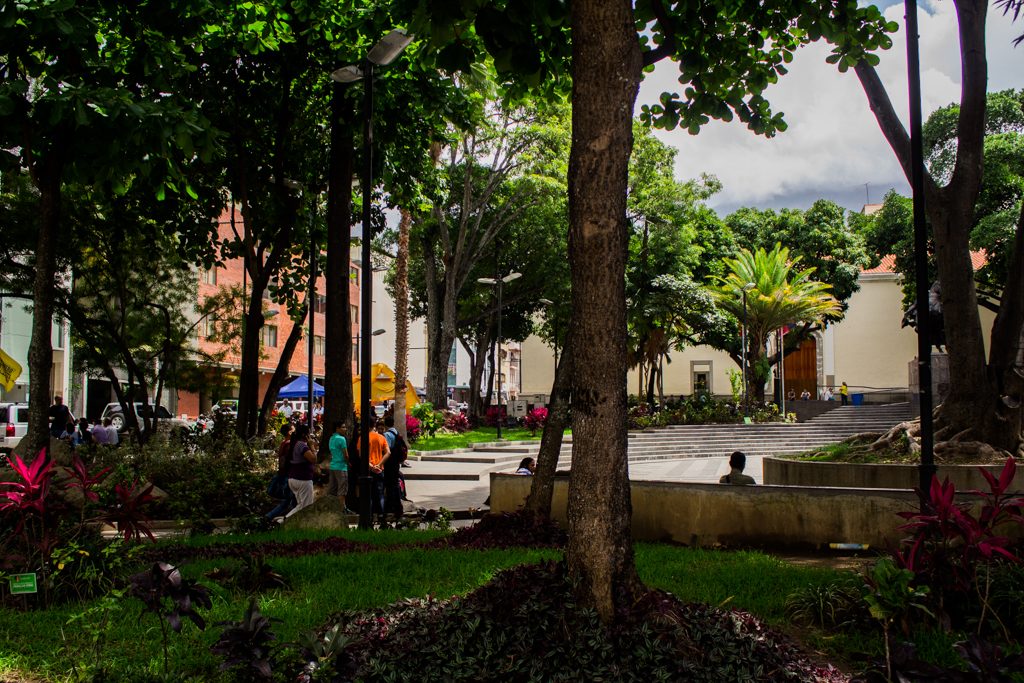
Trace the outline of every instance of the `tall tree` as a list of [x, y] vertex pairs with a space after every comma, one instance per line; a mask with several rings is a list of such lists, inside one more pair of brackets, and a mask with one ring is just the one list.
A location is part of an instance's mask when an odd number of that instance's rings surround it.
[[64, 185], [70, 181], [85, 184], [108, 181], [120, 189], [132, 182], [151, 185], [155, 194], [188, 189], [181, 166], [197, 154], [208, 154], [214, 142], [207, 125], [195, 112], [194, 105], [169, 85], [170, 80], [184, 71], [189, 58], [202, 49], [201, 23], [194, 19], [204, 3], [181, 0], [158, 5], [63, 1], [6, 3], [0, 11], [0, 145], [0, 163], [27, 171], [38, 193], [40, 223], [34, 250], [33, 323], [29, 355], [30, 387], [30, 422], [26, 441], [32, 454], [48, 444], [46, 411], [50, 400], [51, 332]]
[[[987, 0], [954, 0], [961, 54], [961, 96], [956, 117], [955, 137], [949, 138], [944, 167], [948, 170], [948, 178], [925, 170], [924, 203], [934, 242], [949, 357], [950, 393], [937, 411], [937, 433], [968, 434], [975, 440], [1016, 454], [1022, 446], [1022, 412], [1024, 404], [1024, 373], [1018, 365], [1019, 343], [1024, 325], [1024, 213], [1019, 216], [1007, 265], [1007, 276], [1001, 284], [1003, 295], [991, 332], [990, 348], [986, 357], [971, 252], [971, 235], [982, 185], [985, 152], [987, 68], [985, 27], [988, 5]], [[873, 65], [864, 59], [852, 61], [874, 116], [908, 179], [913, 175], [910, 139]]]
[[613, 620], [616, 607], [627, 605], [638, 587], [632, 556], [625, 434], [625, 323], [626, 189], [633, 106], [644, 66], [668, 57], [678, 60], [686, 98], [667, 92], [659, 104], [644, 108], [644, 120], [669, 128], [682, 123], [695, 132], [713, 116], [730, 120], [735, 114], [754, 131], [770, 135], [784, 127], [781, 115], [773, 114], [761, 92], [783, 72], [796, 47], [820, 36], [837, 43], [837, 59], [857, 61], [863, 53], [888, 42], [877, 7], [860, 8], [850, 0], [805, 4], [713, 3], [668, 6], [660, 0], [638, 1], [579, 0], [570, 6], [523, 2], [439, 9], [424, 1], [414, 2], [420, 27], [438, 43], [444, 43], [449, 61], [471, 63], [481, 45], [463, 37], [477, 33], [504, 75], [522, 74], [518, 89], [544, 82], [549, 90], [565, 70], [566, 48], [571, 45], [573, 141], [569, 172], [570, 260], [573, 278], [574, 321], [570, 344], [574, 354], [574, 466], [569, 501], [570, 537], [568, 564], [582, 602], [594, 606], [604, 620]]
[[713, 293], [723, 308], [733, 315], [746, 330], [748, 354], [746, 383], [754, 389], [755, 397], [761, 402], [764, 398], [764, 386], [768, 378], [767, 342], [772, 333], [787, 324], [817, 322], [840, 311], [841, 304], [828, 292], [831, 288], [828, 284], [811, 279], [814, 268], [796, 270], [799, 258], [790, 259], [788, 250], [777, 243], [770, 253], [761, 248], [753, 252], [743, 249], [737, 257], [726, 261], [729, 271], [719, 282]]

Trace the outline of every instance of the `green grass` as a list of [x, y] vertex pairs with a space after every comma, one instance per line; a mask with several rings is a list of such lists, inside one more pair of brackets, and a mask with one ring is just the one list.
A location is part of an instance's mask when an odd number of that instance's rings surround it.
[[[480, 427], [460, 434], [448, 433], [439, 433], [432, 437], [424, 437], [417, 440], [410, 445], [411, 450], [422, 451], [429, 451], [446, 450], [469, 447], [475, 443], [497, 442], [497, 429], [493, 427]], [[534, 435], [526, 428], [502, 428], [502, 439], [510, 441], [540, 440], [543, 430], [538, 430]]]
[[268, 541], [287, 543], [304, 540], [320, 540], [340, 536], [354, 542], [362, 542], [370, 545], [386, 547], [396, 545], [403, 545], [429, 541], [447, 534], [448, 532], [437, 530], [404, 530], [400, 532], [350, 529], [340, 533], [336, 530], [279, 529], [250, 534], [221, 534], [190, 537], [186, 536], [174, 537], [160, 540], [156, 545], [182, 545], [192, 547], [203, 547], [216, 544], [252, 544]]
[[810, 585], [831, 583], [849, 575], [849, 572], [817, 567], [799, 567], [773, 556], [754, 551], [728, 551], [680, 548], [661, 544], [639, 543], [635, 548], [638, 571], [642, 580], [650, 587], [666, 590], [686, 602], [697, 602], [746, 610], [775, 625], [785, 623], [784, 599], [799, 588]]
[[886, 449], [877, 451], [868, 450], [863, 443], [855, 444], [841, 442], [816, 448], [807, 452], [785, 457], [796, 460], [820, 462], [835, 462], [869, 464], [917, 464], [919, 460], [918, 455]]
[[[346, 532], [345, 537], [392, 549], [360, 553], [266, 558], [272, 567], [288, 579], [291, 590], [269, 592], [258, 598], [262, 612], [280, 620], [273, 627], [283, 643], [293, 641], [299, 633], [325, 624], [333, 614], [343, 610], [381, 607], [403, 598], [463, 594], [488, 581], [499, 569], [561, 556], [558, 550], [426, 550], [396, 546], [436, 537], [439, 532]], [[639, 575], [649, 586], [669, 591], [683, 600], [746, 609], [774, 625], [786, 627], [784, 602], [787, 595], [801, 586], [837, 580], [844, 572], [829, 569], [795, 566], [764, 553], [699, 550], [644, 542], [635, 546]], [[72, 661], [86, 666], [95, 660], [88, 631], [80, 624], [66, 625], [72, 616], [99, 602], [24, 613], [0, 609], [0, 676], [14, 672], [65, 681], [72, 672]], [[125, 598], [113, 615], [101, 656], [112, 669], [116, 681], [148, 674], [158, 675], [163, 667], [158, 623], [149, 615], [139, 621], [140, 602]], [[170, 634], [172, 672], [187, 672], [198, 680], [220, 680], [209, 648], [220, 632], [214, 625], [202, 633], [189, 624], [182, 634]], [[239, 559], [197, 560], [183, 564], [182, 572], [212, 588], [214, 606], [205, 617], [212, 626], [219, 621], [240, 619], [249, 598], [218, 585], [204, 575], [216, 568], [240, 563]], [[285, 541], [326, 537], [326, 532], [278, 532], [245, 537], [215, 536], [185, 540], [191, 546], [231, 540], [244, 544], [268, 538]], [[830, 642], [826, 634], [806, 634], [809, 642], [830, 652], [842, 652], [850, 647], [848, 640]], [[863, 649], [872, 649], [877, 643], [869, 638]]]

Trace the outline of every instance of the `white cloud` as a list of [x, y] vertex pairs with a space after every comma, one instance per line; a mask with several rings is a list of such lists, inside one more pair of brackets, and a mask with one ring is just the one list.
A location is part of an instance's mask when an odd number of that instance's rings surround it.
[[[711, 122], [695, 137], [682, 130], [656, 132], [660, 138], [678, 148], [677, 178], [692, 178], [705, 171], [716, 175], [723, 181], [723, 191], [710, 202], [723, 214], [740, 206], [804, 208], [819, 197], [832, 199], [849, 208], [858, 210], [865, 200], [865, 182], [872, 202], [877, 202], [891, 186], [908, 193], [907, 183], [867, 104], [866, 98], [853, 71], [843, 74], [824, 61], [830, 50], [826, 44], [814, 44], [799, 51], [787, 75], [765, 93], [776, 111], [784, 111], [790, 129], [769, 140], [755, 135], [738, 122]], [[921, 4], [919, 9], [920, 49], [922, 73], [922, 105], [925, 117], [933, 110], [959, 99], [959, 47], [953, 3], [948, 1]], [[1024, 46], [1013, 48], [1012, 39], [1024, 31], [1024, 20], [1015, 25], [999, 11], [990, 11], [987, 31], [990, 90], [1024, 87]], [[878, 71], [900, 116], [905, 120], [908, 105], [903, 4], [897, 4], [885, 9], [886, 18], [901, 23], [892, 48], [882, 54]], [[642, 85], [637, 105], [654, 102], [663, 90], [680, 91], [675, 63], [661, 63]]]

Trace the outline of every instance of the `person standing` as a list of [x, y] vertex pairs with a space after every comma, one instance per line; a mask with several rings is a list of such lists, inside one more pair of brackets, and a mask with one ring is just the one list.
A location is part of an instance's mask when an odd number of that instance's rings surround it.
[[109, 445], [118, 445], [120, 438], [119, 434], [116, 428], [113, 426], [111, 418], [108, 417], [103, 419], [103, 423], [106, 433], [106, 443]]
[[267, 519], [274, 519], [287, 513], [297, 502], [294, 494], [288, 484], [291, 455], [291, 434], [293, 427], [290, 423], [286, 423], [279, 429], [283, 439], [279, 447], [277, 455], [278, 465], [277, 472], [268, 489], [273, 497], [279, 497], [281, 502], [266, 515]]
[[400, 469], [407, 454], [407, 447], [403, 439], [394, 425], [394, 413], [386, 413], [383, 421], [386, 429], [384, 436], [388, 446], [390, 454], [384, 465], [385, 511], [400, 517], [404, 511], [402, 503], [404, 488], [404, 483]]
[[348, 474], [349, 466], [347, 450], [347, 440], [343, 434], [344, 428], [344, 421], [336, 420], [333, 424], [333, 430], [328, 443], [331, 459], [329, 467], [329, 480], [327, 494], [342, 498], [346, 496], [348, 491]]
[[103, 425], [102, 421], [97, 418], [94, 421], [91, 430], [93, 443], [100, 445], [105, 445], [109, 443], [106, 429]]
[[300, 424], [295, 428], [291, 441], [291, 455], [288, 474], [288, 486], [296, 499], [296, 506], [285, 516], [290, 517], [300, 510], [312, 504], [314, 499], [313, 481], [316, 470], [316, 455], [309, 443], [309, 430], [307, 424]]
[[53, 404], [48, 410], [48, 416], [50, 420], [49, 431], [51, 437], [58, 438], [66, 431], [67, 424], [73, 420], [67, 406], [63, 404], [63, 399], [61, 395], [55, 395]]
[[847, 384], [844, 380], [841, 385], [839, 391], [841, 400], [841, 404], [845, 406], [848, 402], [849, 389]]
[[382, 433], [384, 425], [382, 421], [378, 420], [375, 425], [375, 429], [371, 429], [369, 436], [368, 468], [372, 481], [372, 488], [371, 497], [374, 513], [383, 514], [384, 506], [384, 495], [385, 487], [383, 470], [386, 462], [390, 455], [390, 449], [386, 439]]

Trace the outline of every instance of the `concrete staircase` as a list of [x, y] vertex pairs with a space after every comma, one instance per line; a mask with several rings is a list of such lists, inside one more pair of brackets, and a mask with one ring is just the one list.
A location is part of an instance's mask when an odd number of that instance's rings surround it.
[[[628, 457], [631, 463], [649, 462], [730, 455], [731, 451], [742, 450], [749, 456], [764, 456], [805, 451], [842, 440], [854, 434], [865, 432], [881, 432], [913, 416], [908, 403], [837, 407], [804, 423], [792, 424], [773, 423], [745, 425], [680, 425], [629, 434]], [[475, 480], [488, 472], [513, 470], [524, 456], [536, 457], [539, 447], [539, 441], [502, 444], [478, 444], [470, 451], [421, 453], [411, 468], [402, 470], [406, 480], [452, 479]], [[558, 467], [563, 470], [571, 467], [572, 439], [567, 435], [563, 441]]]

